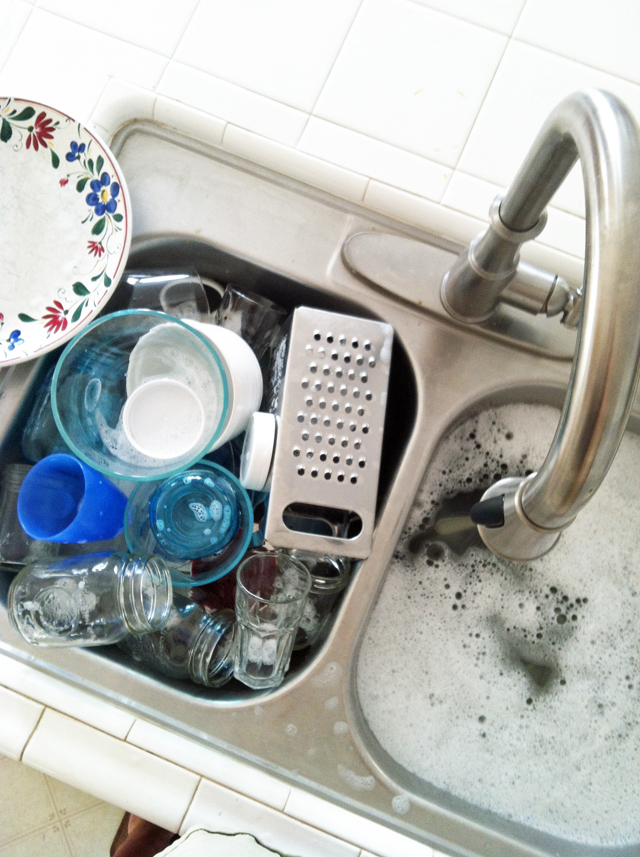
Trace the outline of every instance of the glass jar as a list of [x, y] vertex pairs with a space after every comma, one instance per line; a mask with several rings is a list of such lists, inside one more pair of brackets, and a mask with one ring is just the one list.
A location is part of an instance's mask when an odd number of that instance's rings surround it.
[[286, 552], [306, 566], [312, 578], [312, 585], [294, 643], [294, 650], [299, 650], [313, 645], [321, 638], [326, 627], [333, 607], [339, 595], [346, 586], [349, 578], [349, 563], [340, 557], [293, 549]]
[[81, 555], [62, 559], [52, 563], [43, 561], [33, 563], [22, 569], [10, 586], [7, 605], [10, 624], [29, 644], [45, 646], [93, 646], [116, 643], [128, 634], [144, 634], [161, 629], [167, 623], [172, 603], [172, 586], [169, 570], [158, 556], [141, 556], [112, 552]]
[[174, 679], [188, 679], [207, 687], [219, 687], [230, 680], [233, 670], [232, 648], [235, 625], [234, 613], [230, 610], [218, 610], [207, 614], [196, 604], [179, 596], [175, 599], [166, 625], [163, 630], [140, 637], [129, 636], [119, 643], [120, 648], [129, 653], [135, 660], [148, 665], [157, 672]]

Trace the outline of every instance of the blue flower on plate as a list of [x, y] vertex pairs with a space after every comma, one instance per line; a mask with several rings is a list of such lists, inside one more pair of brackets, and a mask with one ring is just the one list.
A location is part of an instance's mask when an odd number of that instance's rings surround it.
[[79, 144], [75, 141], [71, 141], [70, 146], [70, 151], [65, 155], [67, 162], [72, 162], [78, 159], [80, 155], [84, 152], [86, 147], [84, 143]]
[[16, 345], [24, 343], [24, 341], [20, 335], [20, 330], [17, 329], [12, 331], [7, 341], [7, 350], [11, 351], [15, 349]]
[[116, 211], [117, 205], [117, 197], [121, 188], [117, 182], [112, 182], [109, 175], [105, 170], [99, 179], [95, 179], [91, 181], [90, 186], [92, 192], [87, 195], [86, 201], [89, 206], [93, 207], [97, 216], [103, 216], [105, 213], [112, 214]]

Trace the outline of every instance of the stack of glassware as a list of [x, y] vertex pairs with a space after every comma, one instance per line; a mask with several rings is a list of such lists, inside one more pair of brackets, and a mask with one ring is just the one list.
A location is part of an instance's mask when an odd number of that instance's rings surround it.
[[222, 294], [216, 316], [209, 316], [207, 291], [195, 270], [177, 272], [125, 272], [117, 297], [121, 310], [101, 317], [76, 336], [45, 374], [20, 439], [24, 463], [8, 465], [3, 475], [0, 502], [0, 562], [19, 571], [9, 589], [8, 612], [13, 629], [34, 646], [96, 646], [117, 644], [130, 658], [167, 677], [217, 688], [234, 678], [253, 689], [275, 688], [282, 682], [294, 650], [318, 645], [327, 634], [329, 618], [348, 581], [349, 563], [341, 558], [296, 551], [272, 551], [265, 545], [258, 512], [269, 501], [266, 492], [245, 491], [238, 478], [242, 436], [253, 413], [259, 410], [273, 342], [288, 313], [261, 296], [206, 282]]

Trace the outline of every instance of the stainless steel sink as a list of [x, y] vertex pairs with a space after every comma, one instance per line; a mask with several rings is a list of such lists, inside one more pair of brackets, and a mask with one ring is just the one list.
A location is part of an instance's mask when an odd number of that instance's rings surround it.
[[[357, 571], [335, 617], [331, 633], [319, 649], [299, 653], [283, 685], [276, 692], [259, 694], [233, 684], [214, 692], [147, 674], [116, 650], [35, 650], [22, 643], [9, 628], [5, 610], [0, 608], [0, 649], [170, 728], [245, 758], [290, 782], [451, 854], [514, 857], [602, 853], [571, 841], [554, 838], [464, 803], [411, 774], [384, 751], [364, 720], [357, 693], [358, 651], [395, 547], [434, 450], [449, 428], [471, 413], [492, 404], [535, 400], [560, 404], [569, 378], [571, 348], [546, 348], [545, 338], [528, 337], [518, 346], [518, 322], [503, 322], [515, 336], [506, 341], [499, 330], [472, 330], [442, 317], [436, 306], [441, 278], [461, 248], [391, 221], [147, 122], [126, 125], [112, 145], [130, 187], [135, 232], [130, 264], [157, 266], [189, 263], [204, 275], [255, 290], [290, 308], [304, 304], [382, 319], [392, 324], [396, 332], [373, 552]], [[425, 273], [424, 295], [396, 295], [356, 278], [343, 263], [341, 249], [346, 238], [358, 232], [377, 230], [410, 236], [433, 245], [432, 263]], [[0, 467], [17, 456], [17, 436], [32, 387], [45, 364], [19, 366], [5, 385], [0, 416], [2, 435]], [[637, 854], [636, 846], [610, 851], [618, 856]], [[5, 593], [11, 578], [10, 571], [0, 572]]]

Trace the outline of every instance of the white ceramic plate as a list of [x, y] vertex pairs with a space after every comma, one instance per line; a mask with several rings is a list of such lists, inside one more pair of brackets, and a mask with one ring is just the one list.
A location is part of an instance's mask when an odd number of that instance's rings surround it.
[[55, 348], [73, 337], [102, 309], [119, 280], [126, 263], [131, 239], [130, 203], [122, 174], [107, 147], [82, 125], [59, 111], [38, 103], [12, 98], [0, 98], [0, 173], [2, 185], [0, 205], [0, 366], [23, 362]]

